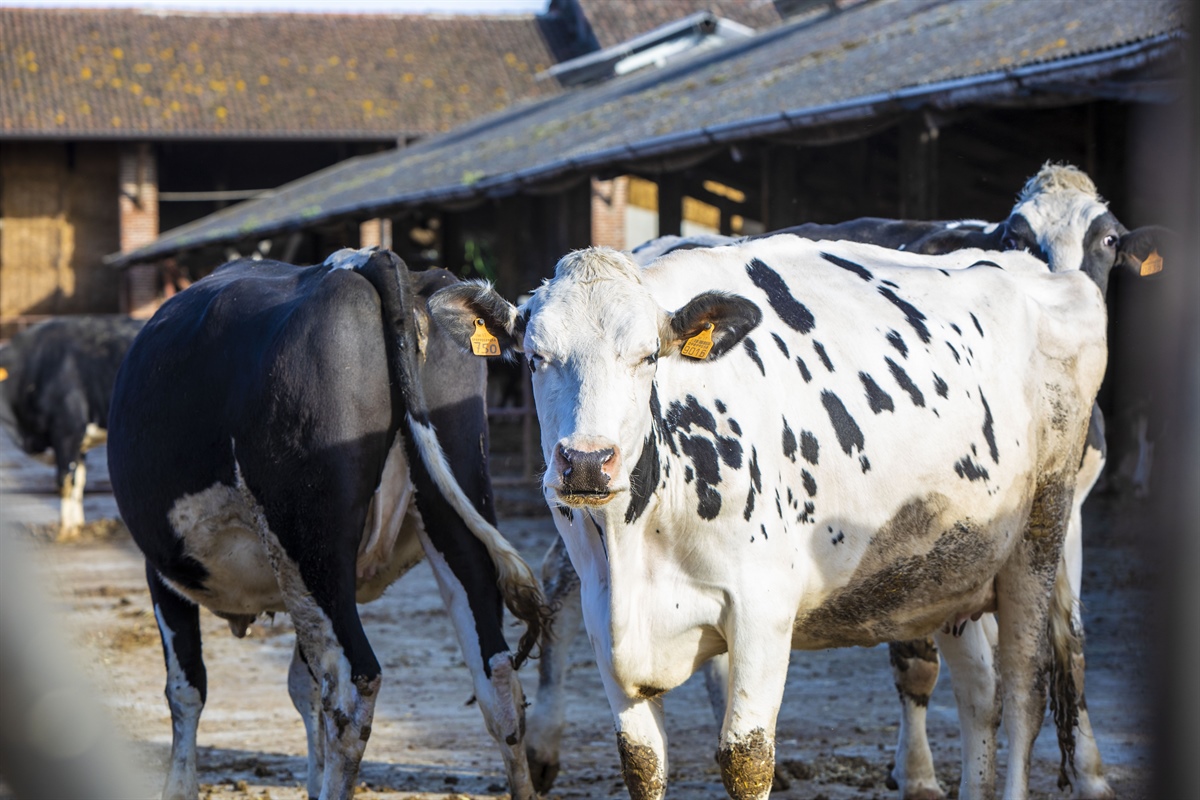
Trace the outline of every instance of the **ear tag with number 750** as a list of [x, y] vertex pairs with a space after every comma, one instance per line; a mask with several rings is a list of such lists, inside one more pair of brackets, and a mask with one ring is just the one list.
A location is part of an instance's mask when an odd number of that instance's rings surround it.
[[713, 345], [712, 334], [714, 327], [712, 323], [706, 323], [705, 328], [696, 335], [690, 338], [686, 341], [681, 349], [681, 354], [687, 357], [697, 359], [705, 359], [708, 355]]
[[476, 318], [475, 323], [475, 331], [470, 338], [473, 355], [484, 357], [501, 355], [497, 338], [488, 331], [482, 319]]

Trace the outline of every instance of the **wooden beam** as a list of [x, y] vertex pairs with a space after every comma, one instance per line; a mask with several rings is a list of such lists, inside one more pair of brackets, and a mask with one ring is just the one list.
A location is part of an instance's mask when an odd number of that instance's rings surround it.
[[787, 145], [769, 145], [763, 151], [763, 158], [761, 163], [762, 203], [761, 217], [768, 231], [781, 229], [800, 222], [796, 175], [797, 161], [797, 152], [795, 148]]
[[680, 235], [682, 231], [682, 222], [683, 212], [682, 208], [683, 190], [682, 176], [678, 173], [665, 173], [657, 178], [658, 192], [658, 235]]
[[937, 219], [937, 149], [938, 129], [925, 114], [909, 116], [900, 125], [900, 192], [899, 217], [905, 219]]

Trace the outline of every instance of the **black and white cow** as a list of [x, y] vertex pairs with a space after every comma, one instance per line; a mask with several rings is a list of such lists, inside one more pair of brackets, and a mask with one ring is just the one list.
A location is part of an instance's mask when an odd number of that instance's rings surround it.
[[[1114, 266], [1131, 275], [1150, 274], [1161, 267], [1159, 252], [1171, 235], [1162, 228], [1140, 228], [1130, 233], [1108, 216], [1102, 224], [1092, 225], [1106, 207], [1088, 176], [1071, 166], [1047, 164], [1023, 187], [1013, 218], [1014, 233], [1006, 237], [1007, 224], [975, 221], [916, 221], [863, 218], [840, 224], [808, 224], [786, 229], [813, 240], [855, 241], [928, 254], [946, 253], [967, 247], [1028, 249], [1044, 261], [1052, 254], [1060, 260], [1049, 264], [1050, 270], [1082, 269], [1104, 287]], [[547, 791], [558, 771], [558, 754], [564, 718], [564, 690], [568, 645], [582, 622], [578, 605], [578, 582], [560, 539], [548, 551], [542, 567], [543, 584], [552, 607], [558, 609], [543, 642], [537, 700], [529, 715], [528, 736], [530, 765], [538, 789]], [[946, 796], [937, 781], [925, 728], [926, 707], [939, 673], [936, 643], [929, 637], [919, 641], [890, 643], [891, 662], [902, 703], [900, 734], [893, 780], [905, 800], [932, 800]], [[1074, 597], [1074, 623], [1081, 642], [1083, 633], [1079, 601], [1082, 567], [1082, 505], [1105, 464], [1104, 419], [1096, 407], [1093, 414], [1075, 488], [1074, 506], [1065, 544], [1067, 572]], [[1076, 799], [1112, 797], [1085, 704], [1081, 704], [1075, 732], [1071, 781]], [[666, 253], [733, 243], [745, 240], [711, 235], [699, 237], [663, 236], [632, 250], [631, 257], [641, 266]], [[725, 707], [726, 656], [718, 656], [705, 664], [706, 682], [719, 720]], [[1065, 236], [1050, 220], [1073, 221], [1078, 242], [1089, 254], [1085, 262], [1069, 256], [1073, 249], [1048, 245], [1051, 239]], [[1072, 654], [1078, 697], [1083, 698], [1084, 656], [1082, 649]], [[1033, 202], [1042, 209], [1036, 231], [1019, 211]], [[995, 642], [994, 620], [987, 616], [982, 622], [984, 639]], [[1096, 247], [1116, 232], [1116, 247]], [[971, 683], [976, 687], [988, 677], [982, 674]], [[1089, 213], [1079, 213], [1080, 205], [1091, 209]]]
[[[772, 784], [775, 724], [791, 648], [816, 649], [910, 639], [989, 610], [997, 610], [1003, 716], [1010, 743], [1006, 798], [1026, 797], [1030, 753], [1046, 703], [1042, 669], [1052, 663], [1059, 677], [1069, 668], [1069, 591], [1054, 591], [1078, 465], [1105, 359], [1105, 308], [1097, 286], [1080, 273], [1052, 274], [1027, 254], [966, 251], [944, 256], [922, 256], [843, 242], [816, 243], [785, 235], [724, 247], [675, 253], [642, 270], [624, 254], [600, 248], [571, 253], [520, 310], [478, 284], [452, 287], [433, 296], [430, 311], [465, 345], [474, 320], [481, 319], [506, 350], [522, 350], [531, 366], [547, 470], [543, 489], [581, 584], [583, 614], [615, 720], [624, 777], [634, 799], [662, 797], [668, 772], [660, 696], [718, 653], [729, 652], [729, 681], [718, 758], [727, 792], [734, 798], [765, 798]], [[1000, 710], [1000, 695], [961, 709], [965, 797], [991, 796]], [[1070, 680], [1051, 681], [1060, 737], [1069, 736], [1077, 710]], [[945, 636], [941, 645], [953, 672], [968, 652], [960, 638]]]
[[76, 536], [83, 523], [83, 493], [86, 477], [86, 451], [105, 442], [110, 398], [119, 364], [144, 322], [119, 315], [61, 317], [45, 321], [16, 334], [7, 345], [0, 347], [0, 423], [24, 452], [37, 457], [51, 450], [57, 486], [61, 496], [60, 539]]
[[[530, 569], [496, 529], [489, 474], [483, 360], [463, 355], [428, 319], [424, 300], [435, 289], [456, 280], [442, 270], [410, 275], [396, 254], [372, 249], [339, 251], [322, 265], [302, 268], [278, 262], [243, 260], [227, 264], [164, 303], [135, 341], [117, 378], [110, 421], [109, 461], [113, 487], [122, 515], [147, 561], [147, 577], [164, 647], [174, 743], [164, 798], [196, 798], [196, 729], [207, 691], [199, 628], [199, 604], [226, 619], [239, 637], [259, 614], [287, 610], [298, 634], [287, 686], [308, 734], [308, 794], [326, 800], [350, 798], [370, 729], [382, 672], [360, 624], [355, 602], [371, 601], [423, 557], [429, 559], [459, 638], [487, 727], [501, 747], [513, 798], [533, 798], [523, 744], [523, 695], [515, 670], [530, 651], [543, 615], [540, 590]], [[529, 627], [514, 655], [502, 634], [503, 602]]]

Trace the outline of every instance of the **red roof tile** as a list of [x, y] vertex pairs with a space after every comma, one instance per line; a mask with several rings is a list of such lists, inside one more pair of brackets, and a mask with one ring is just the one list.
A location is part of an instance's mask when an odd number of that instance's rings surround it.
[[39, 137], [83, 137], [382, 138], [423, 135], [451, 128], [481, 114], [507, 106], [516, 99], [548, 95], [561, 91], [553, 81], [534, 81], [534, 74], [556, 62], [535, 16], [470, 16], [255, 14], [195, 14], [89, 9], [0, 9], [0, 138]]

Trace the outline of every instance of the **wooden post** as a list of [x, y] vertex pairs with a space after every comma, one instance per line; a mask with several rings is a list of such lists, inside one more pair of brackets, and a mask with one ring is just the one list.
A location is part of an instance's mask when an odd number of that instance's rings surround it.
[[775, 231], [799, 223], [796, 171], [797, 167], [797, 154], [794, 147], [783, 145], [770, 145], [763, 149], [761, 165], [762, 199], [762, 219], [767, 231]]
[[657, 182], [658, 188], [658, 235], [680, 235], [682, 231], [683, 214], [682, 210], [683, 200], [683, 192], [681, 176], [677, 173], [665, 173], [659, 177]]
[[900, 218], [926, 220], [936, 218], [938, 214], [937, 201], [937, 149], [938, 129], [927, 114], [912, 115], [901, 122], [899, 130], [899, 174]]

